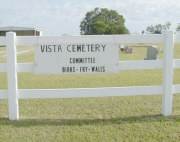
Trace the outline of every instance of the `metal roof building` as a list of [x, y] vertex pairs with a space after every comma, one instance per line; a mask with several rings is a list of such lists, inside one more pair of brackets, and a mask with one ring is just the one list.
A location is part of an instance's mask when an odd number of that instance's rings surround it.
[[36, 29], [37, 28], [22, 27], [15, 27], [11, 26], [13, 27], [0, 27], [0, 36], [5, 36], [6, 34], [6, 32], [11, 32], [9, 31], [14, 32], [16, 32], [16, 35], [19, 36], [40, 36], [41, 35], [41, 31]]

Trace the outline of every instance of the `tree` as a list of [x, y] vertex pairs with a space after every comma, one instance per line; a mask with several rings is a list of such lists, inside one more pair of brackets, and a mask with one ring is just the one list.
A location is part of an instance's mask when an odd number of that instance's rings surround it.
[[151, 33], [154, 34], [160, 34], [164, 31], [166, 31], [170, 29], [171, 24], [172, 23], [168, 22], [164, 25], [160, 24], [148, 26], [146, 29], [146, 31]]
[[81, 34], [85, 35], [102, 34], [124, 34], [129, 33], [129, 32], [124, 23], [125, 23], [125, 20], [123, 16], [118, 14], [115, 10], [109, 10], [106, 8], [95, 8], [93, 11], [87, 12], [85, 17], [80, 24], [80, 28]]

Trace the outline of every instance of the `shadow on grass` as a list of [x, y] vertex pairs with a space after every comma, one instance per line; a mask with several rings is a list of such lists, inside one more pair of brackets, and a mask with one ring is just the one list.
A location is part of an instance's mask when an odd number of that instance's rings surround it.
[[46, 125], [63, 126], [74, 126], [93, 125], [106, 125], [117, 124], [136, 123], [142, 123], [161, 122], [165, 122], [169, 121], [176, 122], [180, 122], [180, 116], [175, 116], [165, 117], [161, 115], [151, 115], [147, 116], [147, 115], [145, 116], [141, 116], [123, 117], [116, 118], [102, 119], [37, 119], [22, 119], [18, 121], [9, 121], [8, 118], [0, 118], [0, 125], [12, 125], [18, 127], [22, 127], [37, 126]]

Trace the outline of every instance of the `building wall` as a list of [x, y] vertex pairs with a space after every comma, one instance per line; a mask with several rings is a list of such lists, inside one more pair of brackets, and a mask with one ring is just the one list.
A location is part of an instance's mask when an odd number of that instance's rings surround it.
[[[40, 32], [38, 31], [13, 31], [17, 33], [15, 34], [18, 36], [40, 36]], [[5, 36], [6, 34], [6, 32], [10, 32], [9, 31], [0, 31], [0, 36]]]

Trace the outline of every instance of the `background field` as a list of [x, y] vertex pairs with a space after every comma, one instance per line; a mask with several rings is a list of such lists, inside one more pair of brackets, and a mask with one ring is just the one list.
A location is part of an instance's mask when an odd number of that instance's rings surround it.
[[[127, 97], [115, 97], [76, 99], [60, 99], [38, 100], [20, 100], [20, 114], [21, 120], [17, 122], [9, 122], [7, 114], [7, 101], [0, 101], [0, 141], [4, 141], [8, 142], [13, 141], [25, 141], [30, 142], [34, 141], [43, 142], [55, 141], [74, 142], [103, 142], [120, 142], [137, 142], [141, 141], [158, 142], [180, 141], [180, 96], [176, 94], [174, 98], [173, 115], [170, 117], [164, 117], [160, 115], [161, 107], [161, 96], [149, 96]], [[53, 88], [94, 87], [117, 86], [140, 85], [157, 85], [162, 83], [162, 74], [161, 70], [145, 70], [143, 71], [126, 71], [115, 74], [95, 75], [51, 75], [45, 76], [43, 75], [39, 76], [28, 73], [18, 73], [19, 84], [19, 88]], [[121, 60], [145, 59], [146, 49], [142, 47], [134, 48], [134, 54], [127, 54], [121, 53], [120, 56]], [[33, 48], [29, 47], [30, 51], [18, 55], [18, 62], [32, 62], [34, 58]], [[0, 89], [4, 89], [7, 88], [6, 73], [0, 73]], [[180, 83], [180, 70], [175, 70], [174, 83]], [[4, 48], [0, 48], [0, 63], [5, 62], [5, 58], [4, 56], [5, 52]], [[176, 58], [180, 58], [180, 46], [176, 45], [174, 54]], [[28, 47], [18, 47], [18, 52], [24, 51]], [[160, 53], [160, 57], [161, 59], [164, 53]], [[163, 46], [159, 46], [160, 49]]]

